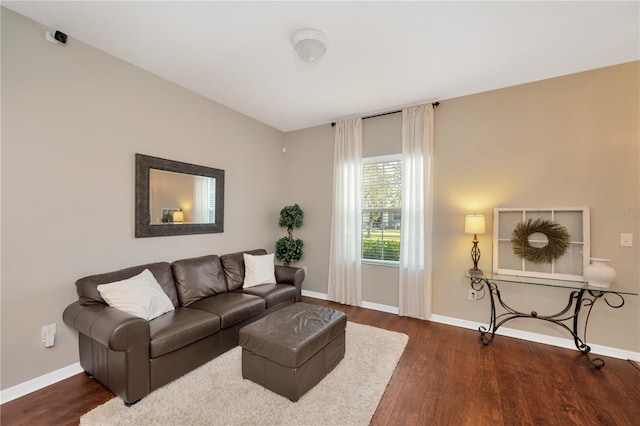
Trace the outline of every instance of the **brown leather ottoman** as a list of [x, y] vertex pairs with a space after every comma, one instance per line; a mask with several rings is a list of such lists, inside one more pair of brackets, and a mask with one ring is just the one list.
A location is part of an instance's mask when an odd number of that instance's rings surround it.
[[347, 317], [343, 312], [320, 306], [303, 303], [295, 303], [244, 327], [239, 331], [239, 343], [242, 348], [242, 370], [243, 378], [248, 379], [295, 402], [305, 393], [322, 380], [340, 361], [345, 355], [345, 332]]

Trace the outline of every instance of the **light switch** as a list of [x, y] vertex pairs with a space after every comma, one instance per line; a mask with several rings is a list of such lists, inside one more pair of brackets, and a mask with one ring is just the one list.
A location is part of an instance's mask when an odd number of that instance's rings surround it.
[[632, 247], [633, 243], [633, 234], [631, 233], [621, 233], [620, 236], [620, 246], [623, 247]]

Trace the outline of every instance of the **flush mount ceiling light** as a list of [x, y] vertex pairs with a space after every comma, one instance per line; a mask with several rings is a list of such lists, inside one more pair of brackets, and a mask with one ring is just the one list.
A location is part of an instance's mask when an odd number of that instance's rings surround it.
[[328, 43], [328, 39], [325, 34], [318, 30], [312, 29], [305, 29], [295, 33], [292, 38], [292, 43], [299, 56], [304, 60], [308, 62], [314, 62], [322, 58], [326, 50]]

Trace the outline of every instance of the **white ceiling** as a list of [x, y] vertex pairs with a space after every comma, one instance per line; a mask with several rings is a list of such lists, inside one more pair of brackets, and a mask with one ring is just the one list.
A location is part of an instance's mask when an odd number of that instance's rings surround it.
[[[111, 2], [3, 1], [2, 5], [69, 36], [68, 44], [81, 41], [283, 131], [290, 131], [327, 123], [337, 119], [393, 110], [400, 107], [456, 97], [640, 59], [640, 2], [249, 2], [175, 1]], [[324, 58], [313, 64], [298, 59], [290, 41], [292, 34], [303, 28], [318, 28], [328, 36], [330, 45]]]

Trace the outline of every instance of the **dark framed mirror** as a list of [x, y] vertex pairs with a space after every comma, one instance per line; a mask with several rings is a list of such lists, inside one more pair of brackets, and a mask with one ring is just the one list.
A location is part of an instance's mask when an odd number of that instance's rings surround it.
[[145, 237], [215, 233], [223, 233], [224, 223], [224, 170], [164, 159], [136, 153], [135, 214], [135, 238]]

